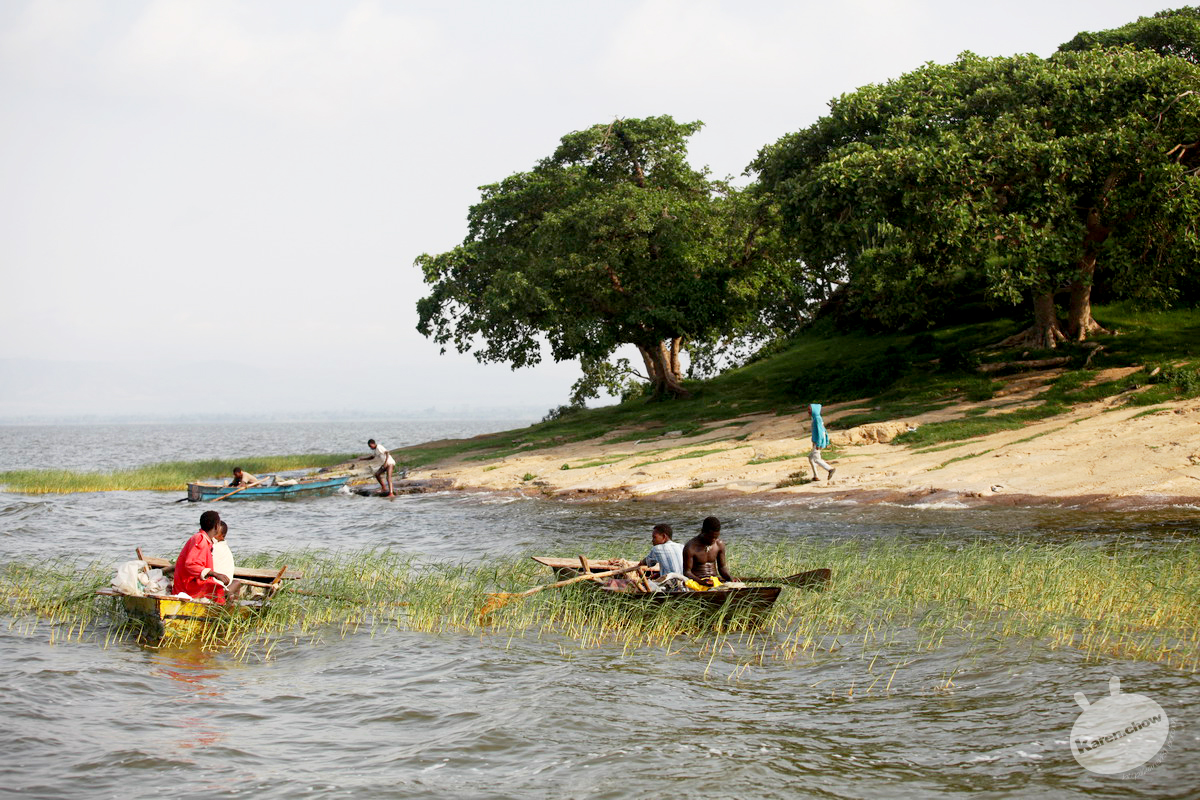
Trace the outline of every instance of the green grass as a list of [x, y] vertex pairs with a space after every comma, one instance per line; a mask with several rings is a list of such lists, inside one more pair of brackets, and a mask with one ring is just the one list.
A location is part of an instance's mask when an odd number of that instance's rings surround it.
[[[552, 581], [548, 571], [526, 558], [501, 559], [484, 566], [450, 563], [419, 564], [410, 555], [387, 550], [335, 554], [303, 551], [245, 558], [246, 567], [285, 563], [307, 576], [282, 590], [261, 620], [217, 626], [201, 644], [253, 658], [267, 657], [280, 640], [319, 642], [386, 629], [497, 638], [548, 636], [584, 648], [615, 646], [627, 652], [650, 647], [705, 660], [720, 649], [742, 666], [805, 659], [840, 650], [844, 659], [880, 660], [890, 668], [917, 653], [963, 642], [983, 654], [1004, 640], [1028, 640], [1050, 648], [1075, 648], [1097, 664], [1117, 659], [1145, 660], [1196, 673], [1200, 666], [1200, 542], [1182, 541], [1141, 549], [1125, 543], [1054, 545], [1018, 539], [1001, 543], [981, 541], [791, 543], [730, 553], [732, 573], [783, 576], [820, 566], [833, 569], [833, 586], [825, 593], [787, 589], [765, 619], [737, 613], [712, 616], [675, 603], [637, 607], [582, 586], [553, 589], [506, 603], [490, 614], [480, 613], [495, 592], [517, 592]], [[0, 596], [10, 629], [55, 638], [122, 640], [133, 635], [117, 602], [91, 594], [111, 578], [113, 565], [94, 564], [79, 570], [66, 563], [7, 563], [0, 570]], [[608, 543], [592, 557], [630, 556], [645, 548], [640, 540]]]
[[308, 454], [300, 455], [253, 457], [233, 460], [207, 460], [187, 462], [164, 462], [131, 469], [108, 472], [74, 472], [63, 470], [17, 470], [0, 472], [0, 484], [6, 485], [9, 490], [34, 494], [135, 490], [172, 491], [185, 489], [187, 483], [218, 477], [229, 477], [234, 466], [240, 466], [254, 475], [284, 471], [321, 468], [341, 463], [352, 457], [348, 455]]
[[792, 454], [784, 454], [772, 457], [756, 458], [747, 462], [747, 466], [758, 465], [788, 460], [792, 460], [805, 457], [808, 453], [794, 453]]
[[744, 447], [735, 447], [733, 448], [716, 448], [693, 450], [678, 454], [670, 458], [641, 462], [633, 466], [639, 467], [679, 460], [699, 458], [714, 454], [728, 452], [739, 449], [744, 449]]

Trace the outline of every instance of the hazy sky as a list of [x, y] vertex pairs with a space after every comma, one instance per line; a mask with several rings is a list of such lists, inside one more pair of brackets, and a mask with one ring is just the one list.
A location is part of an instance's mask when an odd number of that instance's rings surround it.
[[359, 410], [391, 415], [428, 407], [551, 406], [564, 402], [578, 369], [571, 363], [516, 372], [447, 354], [415, 332], [415, 301], [425, 290], [413, 258], [457, 245], [479, 186], [530, 168], [568, 132], [613, 119], [663, 114], [706, 123], [690, 147], [692, 164], [738, 176], [761, 147], [816, 120], [833, 96], [969, 50], [985, 55], [1048, 54], [1080, 30], [1104, 30], [1169, 7], [1156, 0], [841, 0], [651, 0], [484, 2], [133, 0], [4, 0], [0, 13], [0, 418], [32, 414]]

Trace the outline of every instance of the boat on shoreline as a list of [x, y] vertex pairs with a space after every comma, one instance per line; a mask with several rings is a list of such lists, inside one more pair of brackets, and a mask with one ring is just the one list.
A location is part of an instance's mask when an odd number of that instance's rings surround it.
[[354, 476], [350, 475], [328, 476], [317, 475], [310, 477], [281, 481], [274, 484], [238, 488], [222, 484], [200, 483], [189, 483], [187, 500], [194, 502], [221, 500], [233, 501], [244, 500], [287, 499], [328, 495], [339, 491]]

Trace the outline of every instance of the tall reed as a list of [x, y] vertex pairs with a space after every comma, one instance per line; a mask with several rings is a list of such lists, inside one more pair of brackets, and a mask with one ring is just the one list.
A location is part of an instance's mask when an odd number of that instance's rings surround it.
[[[481, 564], [425, 562], [389, 549], [336, 553], [310, 550], [242, 558], [244, 565], [265, 567], [284, 562], [307, 577], [284, 587], [257, 618], [231, 617], [205, 631], [203, 646], [227, 648], [240, 655], [268, 653], [281, 640], [314, 642], [389, 629], [496, 637], [531, 637], [582, 648], [613, 647], [625, 652], [651, 647], [711, 661], [720, 653], [744, 666], [839, 656], [894, 667], [908, 658], [952, 644], [982, 653], [1002, 642], [1026, 641], [1036, 648], [1070, 648], [1094, 659], [1118, 658], [1157, 662], [1194, 673], [1200, 664], [1200, 542], [1181, 541], [1140, 548], [1131, 543], [1059, 545], [1020, 541], [865, 543], [849, 540], [835, 543], [798, 542], [734, 553], [733, 573], [780, 577], [816, 567], [831, 567], [834, 577], [828, 592], [786, 589], [767, 615], [726, 608], [714, 613], [695, 604], [635, 602], [582, 584], [541, 592], [480, 616], [489, 593], [518, 591], [552, 581], [545, 568], [527, 559], [503, 559]], [[110, 578], [115, 566], [94, 564], [80, 569], [58, 562], [50, 564], [10, 564], [0, 571], [0, 590], [11, 625], [39, 632], [47, 620], [56, 635], [82, 636], [101, 629], [108, 641], [130, 634], [118, 602], [92, 594]], [[596, 556], [619, 554], [615, 542]]]
[[307, 454], [303, 455], [268, 456], [231, 460], [216, 459], [185, 462], [164, 462], [128, 469], [103, 472], [83, 472], [47, 469], [0, 471], [0, 483], [10, 491], [37, 494], [134, 490], [167, 491], [185, 489], [187, 483], [209, 479], [218, 476], [229, 476], [236, 465], [252, 473], [265, 473], [318, 468], [338, 464], [348, 460], [346, 455]]

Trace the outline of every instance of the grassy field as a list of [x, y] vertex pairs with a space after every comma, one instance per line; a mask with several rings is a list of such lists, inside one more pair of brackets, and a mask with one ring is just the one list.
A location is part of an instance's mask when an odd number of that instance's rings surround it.
[[[417, 564], [408, 555], [389, 550], [336, 554], [308, 551], [245, 558], [246, 566], [266, 567], [285, 562], [307, 576], [280, 593], [260, 620], [212, 626], [203, 645], [265, 658], [280, 640], [316, 642], [385, 628], [489, 637], [549, 637], [581, 647], [656, 648], [705, 660], [721, 649], [742, 667], [815, 658], [834, 651], [870, 663], [883, 690], [890, 674], [915, 655], [953, 644], [984, 655], [999, 642], [1021, 640], [1046, 649], [1071, 648], [1097, 661], [1115, 658], [1156, 662], [1192, 673], [1200, 670], [1200, 542], [1177, 542], [1147, 551], [1115, 542], [1103, 547], [1017, 542], [793, 543], [776, 549], [742, 550], [732, 573], [784, 576], [818, 566], [831, 567], [835, 579], [827, 592], [787, 589], [765, 619], [738, 612], [713, 615], [679, 603], [636, 607], [580, 586], [545, 591], [481, 615], [493, 592], [516, 592], [551, 581], [548, 571], [527, 559], [500, 560], [484, 568], [456, 563]], [[111, 578], [111, 566], [94, 565], [79, 572], [67, 565], [8, 563], [0, 572], [0, 591], [10, 626], [54, 637], [115, 639], [134, 635], [116, 601], [91, 595]], [[629, 546], [615, 542], [594, 557], [625, 555]]]

